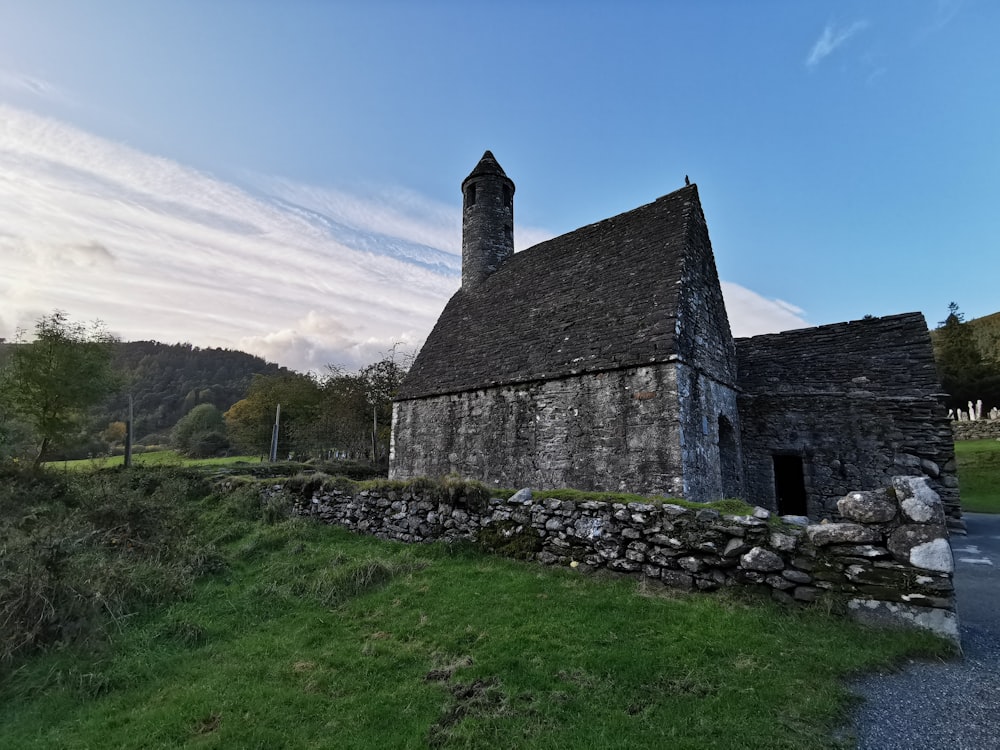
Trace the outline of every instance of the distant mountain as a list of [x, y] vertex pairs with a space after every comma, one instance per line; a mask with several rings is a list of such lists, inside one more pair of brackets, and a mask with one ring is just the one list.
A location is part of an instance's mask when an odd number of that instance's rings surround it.
[[224, 411], [244, 397], [254, 374], [273, 375], [290, 372], [286, 368], [241, 351], [216, 348], [200, 348], [187, 343], [170, 345], [152, 341], [121, 342], [115, 346], [113, 365], [124, 381], [123, 389], [94, 414], [94, 423], [101, 425], [125, 419], [128, 412], [128, 395], [133, 395], [134, 436], [138, 441], [152, 434], [168, 432], [178, 420], [198, 404], [209, 403]]

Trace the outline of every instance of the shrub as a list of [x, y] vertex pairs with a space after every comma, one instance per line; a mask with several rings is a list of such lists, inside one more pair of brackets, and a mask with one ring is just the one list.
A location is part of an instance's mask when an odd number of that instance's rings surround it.
[[210, 457], [228, 449], [229, 442], [226, 436], [226, 427], [221, 413], [213, 404], [200, 404], [192, 409], [178, 422], [173, 431], [172, 441], [177, 450], [186, 456], [199, 458]]
[[194, 529], [193, 502], [208, 493], [201, 477], [174, 469], [144, 469], [64, 476], [54, 472], [24, 472], [9, 468], [0, 471], [0, 536], [5, 551], [0, 560], [0, 663], [8, 663], [38, 648], [64, 642], [101, 637], [111, 625], [142, 606], [168, 601], [186, 592], [197, 576], [221, 568], [223, 561], [212, 545], [200, 541]]

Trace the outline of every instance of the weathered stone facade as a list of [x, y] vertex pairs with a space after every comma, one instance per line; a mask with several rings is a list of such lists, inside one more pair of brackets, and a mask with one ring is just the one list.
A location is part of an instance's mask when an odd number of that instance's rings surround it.
[[833, 515], [838, 499], [853, 489], [867, 490], [885, 486], [891, 477], [903, 473], [927, 477], [953, 518], [960, 516], [954, 447], [950, 428], [941, 403], [937, 375], [923, 318], [918, 314], [906, 314], [737, 340], [742, 384], [740, 411], [744, 439], [749, 497], [763, 500], [776, 496], [773, 457], [779, 454], [801, 458], [808, 516], [821, 518]]
[[[719, 417], [709, 422], [705, 414], [720, 415], [731, 425], [738, 423], [735, 392], [679, 363], [665, 364], [479, 390], [395, 403], [392, 454], [394, 466], [406, 465], [410, 476], [440, 476], [451, 474], [476, 478], [491, 486], [508, 487], [526, 483], [539, 487], [571, 487], [591, 491], [624, 491], [672, 497], [718, 497], [739, 495], [738, 444], [734, 429], [728, 446], [728, 494], [724, 491], [720, 460]], [[398, 435], [412, 436], [399, 442]]]
[[899, 472], [927, 477], [943, 498], [950, 517], [960, 517], [951, 431], [940, 398], [929, 333], [921, 314], [913, 313], [733, 341], [697, 186], [689, 185], [647, 205], [509, 255], [506, 239], [513, 185], [488, 151], [463, 185], [463, 280], [415, 361], [395, 405], [389, 475], [398, 478], [455, 474], [494, 486], [529, 485], [681, 496], [696, 502], [734, 496], [777, 512], [828, 517], [846, 491], [879, 487]]
[[[363, 533], [404, 542], [471, 539], [499, 553], [588, 570], [605, 569], [648, 579], [676, 588], [707, 591], [729, 586], [753, 586], [781, 601], [808, 603], [831, 598], [864, 620], [923, 627], [958, 640], [952, 582], [953, 564], [942, 503], [923, 477], [898, 476], [884, 489], [849, 493], [837, 502], [837, 522], [805, 525], [776, 520], [767, 509], [757, 508], [752, 515], [724, 515], [713, 509], [694, 510], [670, 503], [559, 500], [525, 488], [506, 499], [448, 500], [424, 481], [377, 491], [318, 490], [295, 497], [297, 512]], [[280, 484], [266, 491], [283, 492]]]

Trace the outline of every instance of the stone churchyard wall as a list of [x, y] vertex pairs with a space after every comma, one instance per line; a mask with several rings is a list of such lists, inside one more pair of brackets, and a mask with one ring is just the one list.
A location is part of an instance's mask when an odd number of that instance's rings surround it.
[[781, 601], [808, 603], [825, 600], [843, 603], [854, 616], [868, 622], [923, 627], [955, 640], [959, 639], [952, 582], [953, 562], [942, 502], [923, 477], [896, 476], [886, 488], [848, 493], [837, 502], [838, 520], [811, 524], [807, 518], [777, 518], [761, 507], [746, 515], [728, 515], [709, 508], [689, 508], [666, 501], [625, 503], [558, 499], [525, 488], [507, 499], [491, 497], [481, 485], [420, 480], [383, 483], [380, 489], [327, 488], [318, 480], [270, 486], [264, 491], [273, 495], [291, 495], [297, 513], [373, 536], [406, 542], [471, 540], [496, 553], [589, 571], [601, 569], [645, 578], [679, 589], [708, 591], [729, 586], [751, 586]]
[[970, 440], [993, 439], [1000, 440], [1000, 418], [984, 419], [969, 421], [956, 421], [952, 422], [952, 428], [955, 440]]

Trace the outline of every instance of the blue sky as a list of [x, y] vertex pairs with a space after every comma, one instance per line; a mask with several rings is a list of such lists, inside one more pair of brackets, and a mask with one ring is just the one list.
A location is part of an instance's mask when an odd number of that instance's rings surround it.
[[1000, 5], [990, 0], [920, 0], [873, 2], [354, 2], [219, 0], [144, 2], [1, 1], [0, 8], [0, 324], [3, 337], [57, 307], [80, 319], [101, 318], [121, 336], [243, 348], [299, 369], [362, 365], [396, 342], [418, 347], [458, 282], [460, 182], [488, 147], [517, 185], [515, 241], [519, 248], [648, 202], [681, 186], [686, 174], [698, 183], [735, 334], [748, 334], [917, 309], [935, 326], [955, 300], [969, 318], [1000, 311], [1000, 189]]

